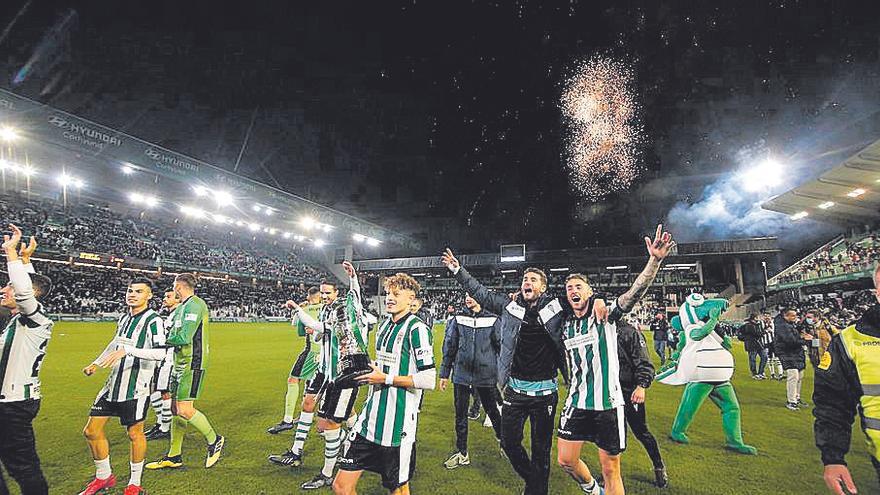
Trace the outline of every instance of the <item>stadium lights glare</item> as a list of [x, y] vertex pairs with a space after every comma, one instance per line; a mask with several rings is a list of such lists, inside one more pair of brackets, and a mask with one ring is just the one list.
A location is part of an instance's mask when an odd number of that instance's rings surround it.
[[65, 188], [71, 186], [78, 188], [82, 188], [85, 184], [82, 180], [69, 175], [65, 173], [63, 173], [57, 177], [57, 180], [60, 185]]
[[214, 221], [217, 223], [221, 224], [226, 223], [230, 221], [227, 217], [221, 214], [213, 214], [212, 216]]
[[569, 268], [565, 267], [562, 267], [558, 268], [552, 268], [548, 271], [553, 272], [566, 272], [570, 270]]
[[325, 245], [325, 241], [321, 239], [315, 239], [314, 242], [314, 246], [319, 248], [324, 246]]
[[0, 130], [0, 139], [8, 142], [16, 140], [18, 137], [16, 130], [12, 128], [7, 126], [3, 126]]
[[36, 171], [33, 167], [26, 165], [17, 168], [15, 172], [21, 173], [24, 177], [29, 177], [37, 172]]
[[366, 242], [367, 242], [368, 245], [374, 247], [379, 245], [380, 243], [381, 242], [377, 239], [373, 238], [368, 238]]
[[200, 186], [196, 185], [198, 186], [193, 186], [192, 188], [195, 194], [200, 197], [204, 196], [208, 194], [208, 189], [203, 186]]
[[289, 232], [285, 232], [284, 231], [283, 236], [285, 239], [289, 239], [290, 238], [292, 234]]
[[154, 207], [158, 205], [158, 200], [156, 197], [149, 195], [145, 195], [135, 192], [129, 193], [129, 198], [131, 202], [137, 204], [141, 204], [149, 208]]
[[322, 223], [321, 228], [324, 232], [329, 232], [332, 230], [332, 226], [331, 226], [327, 224], [323, 224]]
[[422, 277], [428, 275], [425, 273], [412, 273], [414, 274], [410, 274], [414, 277]]
[[315, 227], [316, 224], [315, 220], [310, 217], [303, 217], [300, 222], [304, 229], [310, 230]]
[[250, 223], [248, 227], [251, 231], [255, 232], [259, 230], [260, 229], [260, 225], [256, 223]]
[[500, 273], [505, 274], [516, 273], [517, 270], [513, 269], [504, 269], [506, 270], [501, 270]]
[[276, 235], [278, 231], [277, 230], [276, 228], [270, 228], [269, 230], [269, 234], [272, 235]]
[[835, 203], [831, 201], [826, 201], [828, 202], [824, 202], [818, 205], [818, 208], [825, 210], [832, 207]]
[[218, 206], [222, 207], [230, 205], [234, 203], [234, 198], [229, 192], [225, 191], [214, 191], [214, 200]]
[[352, 235], [352, 239], [356, 242], [362, 242], [366, 240], [366, 238], [364, 235], [355, 233], [355, 234]]
[[261, 212], [262, 209], [260, 205], [256, 204], [255, 203], [252, 207], [253, 211], [257, 212]]
[[866, 190], [862, 188], [856, 188], [847, 194], [848, 197], [852, 198], [856, 198], [861, 196], [865, 194]]
[[775, 160], [768, 158], [758, 165], [744, 172], [741, 177], [744, 188], [748, 191], [753, 192], [758, 191], [779, 185], [782, 180], [782, 165]]
[[0, 159], [0, 170], [4, 170], [8, 167], [10, 166], [9, 162], [3, 159]]
[[273, 210], [270, 208], [266, 207], [264, 210], [265, 215], [270, 216], [273, 214]]
[[135, 169], [130, 165], [126, 163], [121, 166], [121, 170], [123, 174], [128, 175], [132, 175], [135, 171]]
[[804, 218], [808, 216], [808, 212], [804, 211], [802, 211], [790, 216], [790, 220], [796, 221]]
[[617, 265], [613, 266], [606, 266], [606, 270], [625, 270], [629, 267], [626, 265]]
[[180, 211], [184, 214], [188, 216], [198, 218], [202, 218], [205, 212], [199, 208], [194, 207], [186, 205], [180, 206]]

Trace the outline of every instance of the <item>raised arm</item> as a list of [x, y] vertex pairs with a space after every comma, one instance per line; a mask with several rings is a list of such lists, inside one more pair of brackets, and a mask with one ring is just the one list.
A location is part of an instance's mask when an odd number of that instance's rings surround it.
[[501, 315], [505, 307], [510, 303], [510, 299], [505, 295], [492, 292], [473, 277], [461, 265], [451, 250], [448, 247], [441, 256], [441, 261], [450, 271], [461, 286], [485, 309], [497, 315]]
[[629, 290], [618, 298], [617, 303], [618, 307], [625, 313], [630, 311], [635, 305], [645, 294], [657, 275], [663, 260], [676, 245], [670, 233], [662, 231], [662, 224], [657, 226], [654, 240], [652, 242], [649, 237], [645, 237], [646, 247], [649, 255], [649, 259], [645, 267], [639, 275]]
[[12, 231], [12, 235], [4, 235], [4, 241], [2, 245], [6, 255], [8, 275], [13, 288], [15, 301], [19, 312], [25, 316], [30, 316], [38, 311], [39, 306], [34, 293], [32, 282], [27, 270], [19, 256], [18, 249], [22, 234], [21, 230], [17, 226], [10, 224], [9, 226]]

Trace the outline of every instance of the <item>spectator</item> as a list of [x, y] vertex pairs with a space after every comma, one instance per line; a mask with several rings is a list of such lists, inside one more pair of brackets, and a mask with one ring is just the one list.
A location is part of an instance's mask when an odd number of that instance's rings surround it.
[[804, 340], [812, 340], [812, 337], [803, 335], [797, 328], [797, 310], [786, 306], [774, 320], [775, 333], [774, 344], [775, 352], [781, 361], [783, 370], [785, 370], [786, 378], [787, 401], [786, 406], [789, 410], [796, 411], [802, 406], [807, 405], [800, 396], [805, 365]]
[[762, 345], [763, 330], [759, 326], [756, 315], [752, 313], [746, 321], [740, 331], [744, 346], [748, 354], [751, 374], [753, 379], [761, 380], [765, 379], [764, 371], [768, 357], [767, 352]]
[[650, 328], [653, 334], [653, 342], [655, 351], [660, 358], [661, 367], [666, 363], [666, 350], [668, 335], [668, 330], [669, 326], [665, 317], [665, 312], [658, 312], [651, 323]]

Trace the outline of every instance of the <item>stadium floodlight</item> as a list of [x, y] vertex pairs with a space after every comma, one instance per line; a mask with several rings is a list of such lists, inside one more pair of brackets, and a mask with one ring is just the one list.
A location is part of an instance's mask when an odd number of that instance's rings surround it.
[[277, 230], [276, 228], [269, 228], [268, 231], [270, 235], [276, 235], [278, 231]]
[[254, 204], [252, 207], [253, 211], [260, 213], [262, 209], [260, 205], [258, 204]]
[[796, 221], [800, 220], [808, 216], [808, 212], [804, 211], [802, 211], [797, 213], [790, 216], [790, 220]]
[[207, 188], [203, 186], [198, 185], [192, 187], [194, 193], [199, 197], [206, 196], [209, 192]]
[[260, 229], [260, 225], [256, 223], [250, 223], [248, 227], [252, 232], [255, 232], [259, 230]]
[[154, 196], [150, 195], [146, 195], [144, 198], [144, 203], [148, 208], [152, 208], [158, 205], [159, 203], [159, 199]]
[[782, 182], [782, 175], [783, 167], [779, 162], [771, 158], [768, 158], [758, 165], [746, 171], [740, 176], [744, 187], [747, 191], [754, 192], [777, 186]]
[[566, 272], [570, 270], [569, 268], [565, 267], [560, 267], [556, 268], [552, 268], [548, 271], [553, 272]]
[[15, 172], [21, 173], [23, 176], [28, 177], [36, 173], [36, 170], [32, 167], [28, 165], [24, 165], [15, 170], [17, 171]]
[[368, 238], [367, 240], [367, 244], [372, 247], [378, 246], [380, 243], [381, 242], [377, 239], [373, 238]]
[[315, 227], [316, 223], [314, 219], [310, 217], [306, 216], [306, 217], [301, 218], [300, 223], [306, 230], [310, 230]]
[[241, 221], [243, 220], [239, 220], [235, 222], [235, 224], [236, 226], [241, 227], [245, 225], [245, 222]]
[[62, 187], [66, 187], [72, 184], [73, 179], [74, 178], [64, 172], [57, 177], [57, 181]]
[[289, 239], [290, 238], [292, 234], [289, 232], [285, 232], [284, 231], [283, 236], [285, 239]]
[[825, 210], [835, 205], [835, 203], [831, 201], [827, 201], [818, 205], [818, 208]]
[[144, 201], [144, 197], [141, 193], [133, 192], [129, 194], [129, 198], [131, 202], [138, 204], [142, 203]]
[[15, 140], [19, 137], [16, 130], [12, 128], [7, 126], [2, 126], [4, 127], [0, 127], [0, 139], [5, 140], [3, 141], [10, 142]]
[[319, 248], [324, 246], [326, 244], [324, 240], [320, 239], [315, 239], [314, 242], [314, 246]]
[[366, 238], [364, 235], [355, 233], [355, 234], [352, 235], [352, 239], [356, 242], [362, 242], [366, 240]]
[[856, 188], [847, 194], [848, 197], [852, 198], [856, 198], [861, 196], [865, 194], [866, 190], [862, 188]]
[[294, 236], [294, 238], [296, 241], [300, 241], [300, 242], [305, 240], [306, 239], [305, 236], [301, 235], [298, 235]]
[[122, 167], [121, 165], [121, 170], [124, 175], [130, 175], [134, 173], [135, 171], [134, 167], [127, 163], [123, 163]]
[[272, 209], [268, 207], [265, 207], [264, 212], [265, 215], [270, 216], [274, 213]]
[[333, 227], [331, 225], [327, 224], [321, 224], [320, 226], [323, 231], [325, 232], [329, 232], [331, 231]]
[[617, 270], [624, 270], [628, 269], [628, 265], [617, 265], [613, 266], [606, 266], [606, 270], [616, 271]]
[[234, 198], [230, 192], [220, 190], [222, 191], [215, 191], [213, 195], [215, 201], [218, 206], [221, 207], [232, 205], [234, 202]]
[[199, 208], [194, 207], [186, 205], [180, 206], [180, 211], [186, 215], [191, 217], [200, 218], [204, 217], [204, 211]]
[[212, 216], [214, 221], [219, 224], [227, 223], [229, 220], [227, 217], [221, 214], [213, 214]]
[[501, 270], [500, 273], [504, 274], [508, 274], [515, 273], [518, 271], [514, 269], [504, 269], [506, 270]]

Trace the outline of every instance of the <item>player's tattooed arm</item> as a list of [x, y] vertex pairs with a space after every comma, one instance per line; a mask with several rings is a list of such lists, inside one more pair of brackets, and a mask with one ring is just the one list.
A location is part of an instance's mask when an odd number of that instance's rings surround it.
[[649, 237], [645, 237], [646, 247], [649, 255], [649, 259], [644, 269], [639, 275], [629, 290], [618, 298], [618, 306], [622, 311], [627, 312], [631, 310], [639, 300], [643, 297], [658, 274], [662, 261], [667, 257], [676, 244], [672, 238], [671, 234], [662, 230], [662, 225], [658, 225], [653, 242]]

